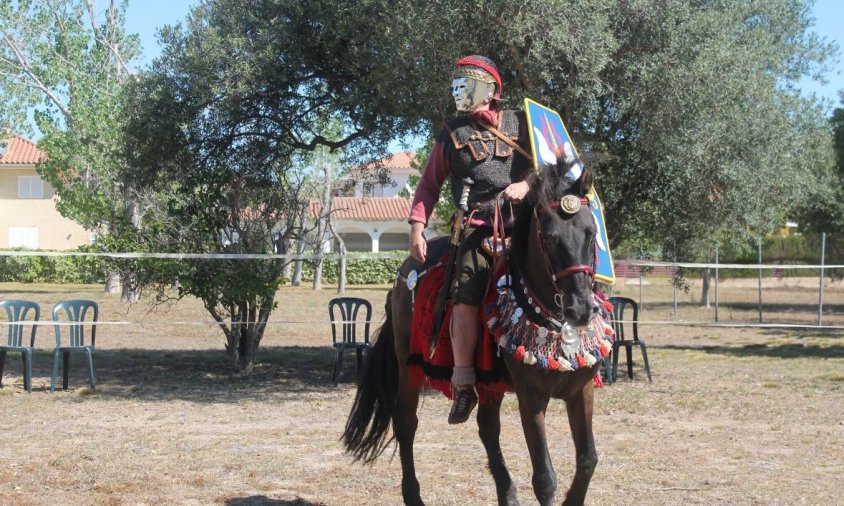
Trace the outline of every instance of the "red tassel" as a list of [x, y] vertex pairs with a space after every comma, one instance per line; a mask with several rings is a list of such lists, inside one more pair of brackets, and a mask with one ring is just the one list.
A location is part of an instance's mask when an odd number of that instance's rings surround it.
[[601, 373], [599, 373], [594, 376], [593, 381], [595, 388], [600, 388], [604, 387], [604, 383], [600, 374]]
[[555, 371], [559, 369], [559, 364], [552, 355], [547, 357], [548, 365], [548, 369], [552, 371]]
[[603, 306], [605, 310], [609, 313], [612, 313], [614, 308], [613, 304], [607, 300], [606, 300], [603, 302]]
[[582, 355], [578, 354], [577, 356], [576, 354], [576, 360], [578, 364], [579, 367], [583, 367], [586, 366], [586, 361], [584, 357]]
[[607, 346], [603, 343], [601, 343], [599, 347], [600, 352], [603, 358], [605, 358], [609, 356], [610, 355], [610, 351]]
[[610, 336], [614, 336], [614, 330], [609, 326], [604, 326], [603, 329], [604, 334]]
[[518, 346], [515, 351], [513, 355], [514, 359], [518, 361], [522, 361], [524, 359], [526, 351], [524, 347], [525, 346]]

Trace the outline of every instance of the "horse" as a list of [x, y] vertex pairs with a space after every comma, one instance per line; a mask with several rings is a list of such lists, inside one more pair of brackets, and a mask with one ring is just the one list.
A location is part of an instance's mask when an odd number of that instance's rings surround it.
[[[513, 210], [514, 222], [508, 257], [510, 275], [522, 277], [531, 305], [522, 297], [518, 303], [523, 313], [539, 313], [541, 307], [546, 319], [582, 330], [598, 312], [599, 303], [593, 295], [596, 225], [585, 197], [591, 186], [591, 172], [587, 169], [574, 181], [563, 162], [558, 160], [557, 165], [548, 166], [529, 179], [530, 189], [526, 200]], [[406, 505], [424, 505], [414, 467], [413, 444], [418, 425], [417, 410], [421, 389], [409, 381], [408, 363], [412, 315], [412, 292], [399, 284], [398, 280], [385, 300], [386, 318], [366, 359], [342, 439], [347, 452], [357, 461], [372, 463], [393, 440], [397, 441], [402, 469], [402, 496]], [[600, 359], [573, 369], [567, 364], [554, 370], [537, 368], [526, 359], [503, 352], [504, 373], [517, 397], [521, 421], [532, 465], [532, 486], [539, 503], [548, 506], [554, 499], [557, 485], [547, 443], [545, 420], [546, 409], [551, 398], [562, 399], [565, 403], [576, 454], [576, 470], [563, 505], [583, 504], [598, 459], [592, 431], [594, 380], [600, 366]], [[477, 423], [500, 505], [518, 505], [517, 489], [508, 472], [500, 447], [500, 398], [478, 404]], [[428, 259], [424, 265], [409, 257], [398, 270], [399, 279], [406, 279], [412, 271], [423, 271], [444, 255], [449, 244], [442, 238], [429, 242]], [[387, 439], [391, 423], [394, 435]]]

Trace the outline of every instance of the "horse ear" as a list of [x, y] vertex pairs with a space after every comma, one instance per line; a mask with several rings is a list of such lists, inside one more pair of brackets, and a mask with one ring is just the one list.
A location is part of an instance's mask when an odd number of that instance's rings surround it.
[[584, 195], [591, 193], [593, 184], [593, 173], [589, 165], [584, 165], [580, 180], [581, 189], [581, 193]]

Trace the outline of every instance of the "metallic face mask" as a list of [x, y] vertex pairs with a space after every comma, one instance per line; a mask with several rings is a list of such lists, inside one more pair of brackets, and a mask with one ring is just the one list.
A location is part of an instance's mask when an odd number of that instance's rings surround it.
[[452, 94], [454, 98], [457, 111], [462, 112], [470, 112], [476, 109], [480, 105], [487, 103], [493, 98], [495, 90], [495, 84], [485, 82], [475, 79], [464, 77], [455, 77], [452, 82]]

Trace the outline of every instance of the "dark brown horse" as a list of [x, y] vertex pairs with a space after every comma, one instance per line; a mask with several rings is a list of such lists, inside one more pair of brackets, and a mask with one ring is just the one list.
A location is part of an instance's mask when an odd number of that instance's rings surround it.
[[[563, 321], [582, 330], [598, 311], [592, 290], [596, 227], [588, 206], [572, 205], [572, 199], [581, 204], [590, 184], [588, 172], [575, 182], [564, 176], [558, 166], [546, 168], [541, 177], [533, 178], [528, 199], [517, 209], [509, 258], [511, 275], [521, 277], [525, 282], [534, 305], [521, 302], [523, 313], [540, 313], [539, 307], [556, 309], [545, 318], [562, 326]], [[393, 438], [387, 438], [391, 422], [403, 467], [402, 492], [405, 504], [422, 506], [419, 483], [415, 474], [413, 444], [418, 422], [416, 414], [420, 391], [409, 382], [408, 361], [412, 320], [411, 291], [398, 282], [386, 299], [386, 320], [366, 361], [354, 404], [348, 418], [343, 438], [347, 451], [357, 459], [370, 463], [380, 455]], [[582, 504], [597, 462], [592, 426], [594, 377], [600, 365], [592, 360], [576, 368], [541, 369], [502, 350], [507, 376], [517, 396], [521, 420], [533, 468], [532, 485], [539, 504], [548, 505], [554, 500], [557, 482], [548, 449], [545, 425], [545, 413], [550, 398], [563, 399], [566, 404], [570, 428], [576, 451], [576, 472], [563, 504]], [[479, 404], [477, 415], [480, 436], [488, 457], [488, 465], [495, 482], [499, 505], [518, 505], [515, 486], [506, 467], [500, 448], [500, 400]], [[441, 257], [447, 245], [440, 239], [428, 244], [429, 265]], [[399, 276], [404, 279], [411, 270], [421, 271], [429, 267], [408, 258], [400, 268]]]

